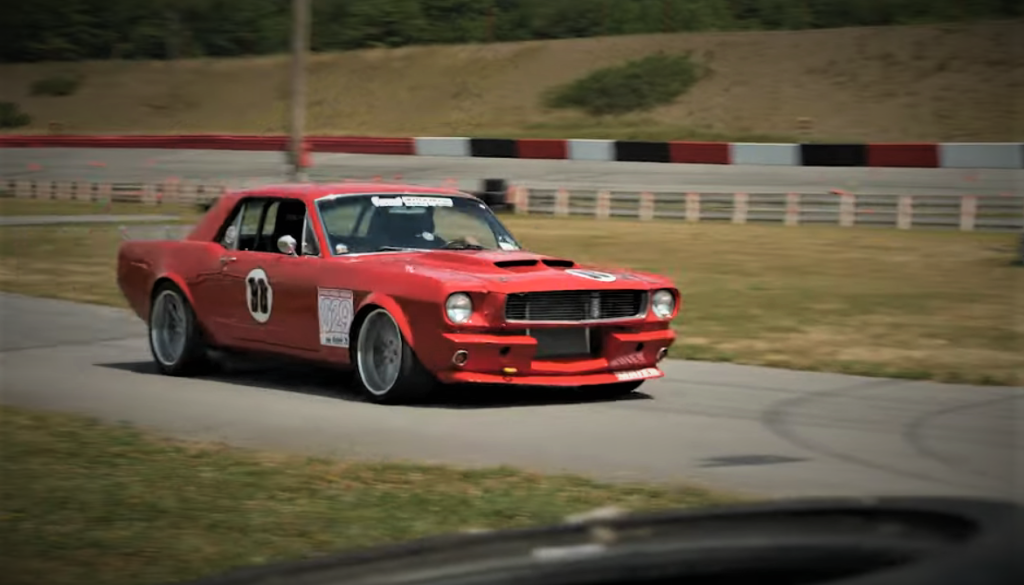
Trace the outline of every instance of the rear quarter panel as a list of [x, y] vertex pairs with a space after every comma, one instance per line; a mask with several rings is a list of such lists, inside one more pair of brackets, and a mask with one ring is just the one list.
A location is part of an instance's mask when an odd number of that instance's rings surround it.
[[157, 282], [163, 279], [169, 279], [181, 289], [192, 306], [196, 307], [191, 286], [215, 265], [220, 252], [216, 245], [202, 242], [186, 241], [128, 241], [121, 244], [118, 254], [117, 271], [117, 281], [122, 293], [132, 310], [143, 320], [148, 320], [152, 293]]

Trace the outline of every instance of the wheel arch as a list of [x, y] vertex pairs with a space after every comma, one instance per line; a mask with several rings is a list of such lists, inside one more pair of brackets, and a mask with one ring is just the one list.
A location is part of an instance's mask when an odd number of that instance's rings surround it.
[[190, 290], [185, 283], [183, 278], [175, 274], [168, 273], [157, 277], [154, 281], [149, 294], [150, 308], [157, 292], [164, 284], [172, 284], [178, 288], [186, 298], [190, 305], [195, 306], [194, 300]]
[[[193, 296], [186, 284], [183, 278], [176, 274], [168, 273], [160, 276], [155, 280], [149, 293], [147, 308], [146, 320], [148, 321], [157, 292], [166, 284], [174, 285], [183, 294], [191, 309], [195, 313], [195, 304]], [[209, 340], [210, 335], [196, 313], [196, 324], [204, 339]]]
[[414, 340], [415, 336], [408, 318], [401, 306], [395, 299], [387, 295], [371, 294], [361, 304], [355, 315], [351, 329], [350, 340], [351, 349], [355, 350], [358, 343], [359, 332], [367, 316], [374, 311], [380, 309], [387, 311], [394, 320], [407, 343], [414, 348]]

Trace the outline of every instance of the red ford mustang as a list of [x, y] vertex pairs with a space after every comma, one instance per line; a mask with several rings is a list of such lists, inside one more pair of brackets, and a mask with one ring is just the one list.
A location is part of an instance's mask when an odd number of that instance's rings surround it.
[[675, 339], [669, 323], [679, 311], [679, 292], [667, 278], [631, 271], [598, 271], [576, 265], [573, 261], [526, 252], [482, 200], [456, 190], [373, 183], [270, 186], [229, 194], [218, 200], [188, 237], [181, 241], [125, 241], [118, 251], [118, 284], [135, 312], [148, 323], [151, 351], [160, 370], [167, 375], [194, 375], [210, 364], [210, 350], [272, 354], [352, 367], [363, 392], [374, 402], [397, 403], [421, 397], [442, 382], [584, 387], [605, 395], [628, 394], [648, 379], [664, 376], [657, 365]]

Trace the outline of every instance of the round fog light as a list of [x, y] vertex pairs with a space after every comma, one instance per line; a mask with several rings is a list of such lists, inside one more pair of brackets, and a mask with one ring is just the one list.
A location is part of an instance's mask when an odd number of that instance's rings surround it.
[[465, 350], [459, 350], [453, 355], [452, 362], [457, 366], [463, 366], [468, 360], [468, 352]]

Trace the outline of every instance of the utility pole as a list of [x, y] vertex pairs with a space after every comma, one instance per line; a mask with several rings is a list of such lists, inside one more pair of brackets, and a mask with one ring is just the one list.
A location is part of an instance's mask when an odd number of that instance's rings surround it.
[[290, 130], [291, 178], [292, 182], [304, 182], [306, 178], [304, 154], [303, 150], [306, 107], [306, 60], [309, 47], [310, 13], [310, 0], [292, 0], [293, 13], [291, 74], [290, 109]]

